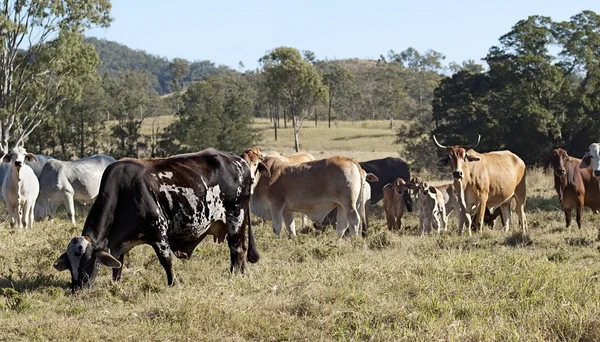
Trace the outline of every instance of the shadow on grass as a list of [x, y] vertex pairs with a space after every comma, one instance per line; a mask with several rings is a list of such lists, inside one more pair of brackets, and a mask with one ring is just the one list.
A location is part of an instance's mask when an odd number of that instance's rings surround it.
[[382, 134], [372, 134], [368, 135], [362, 135], [348, 136], [335, 138], [332, 140], [337, 141], [347, 141], [365, 138], [376, 138], [387, 137], [390, 135]]
[[553, 196], [550, 198], [544, 198], [537, 196], [532, 196], [527, 198], [526, 207], [525, 211], [537, 210], [547, 212], [561, 211], [560, 204], [559, 200], [557, 196]]
[[21, 277], [15, 278], [8, 276], [8, 277], [4, 275], [0, 276], [0, 289], [11, 288], [19, 292], [30, 290], [37, 290], [52, 287], [66, 288], [70, 286], [69, 283], [62, 280], [57, 280], [53, 275], [43, 274], [38, 274], [36, 275], [24, 275]]

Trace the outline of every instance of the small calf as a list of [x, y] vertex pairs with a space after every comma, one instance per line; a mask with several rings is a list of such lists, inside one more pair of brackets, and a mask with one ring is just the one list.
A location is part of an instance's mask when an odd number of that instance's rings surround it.
[[417, 180], [413, 179], [414, 182], [407, 183], [408, 188], [413, 189], [419, 205], [419, 226], [421, 234], [432, 232], [432, 227], [436, 229], [439, 234], [442, 229], [447, 232], [447, 225], [446, 202], [442, 191], [438, 190], [436, 187], [430, 186], [425, 182], [421, 182]]
[[392, 183], [386, 184], [383, 188], [383, 204], [385, 212], [388, 229], [392, 230], [396, 230], [402, 227], [402, 224], [401, 220], [405, 209], [405, 205], [403, 196], [404, 192], [409, 190], [406, 183], [402, 178], [398, 178]]
[[10, 226], [13, 228], [16, 222], [19, 228], [25, 227], [26, 228], [31, 228], [34, 220], [34, 206], [39, 193], [39, 182], [32, 168], [25, 163], [25, 159], [32, 161], [38, 160], [35, 155], [27, 152], [24, 148], [19, 146], [14, 148], [11, 153], [4, 156], [3, 162], [10, 163], [9, 169], [5, 176], [2, 186], [2, 193], [9, 214]]

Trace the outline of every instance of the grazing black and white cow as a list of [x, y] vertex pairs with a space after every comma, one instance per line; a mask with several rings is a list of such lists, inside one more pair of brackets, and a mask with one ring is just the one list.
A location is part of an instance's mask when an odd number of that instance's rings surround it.
[[[120, 280], [124, 255], [136, 245], [148, 244], [153, 247], [167, 275], [168, 284], [173, 285], [176, 281], [172, 266], [172, 253], [179, 258], [189, 259], [197, 245], [208, 235], [213, 235], [214, 239], [221, 242], [227, 237], [231, 260], [230, 271], [244, 273], [247, 261], [254, 263], [259, 260], [250, 223], [249, 201], [251, 193], [252, 171], [247, 162], [239, 156], [213, 149], [207, 149], [200, 152], [178, 155], [167, 158], [145, 160], [123, 159], [108, 166], [102, 177], [100, 192], [87, 217], [81, 236], [72, 238], [65, 251], [53, 264], [58, 271], [70, 269], [73, 289], [92, 286], [97, 272], [98, 263], [113, 268], [113, 280]], [[246, 243], [246, 224], [248, 224], [248, 243]]]

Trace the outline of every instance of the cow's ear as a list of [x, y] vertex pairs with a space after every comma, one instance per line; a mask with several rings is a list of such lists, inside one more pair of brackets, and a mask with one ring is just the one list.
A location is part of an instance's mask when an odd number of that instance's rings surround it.
[[12, 153], [9, 153], [4, 156], [2, 161], [8, 163], [11, 161], [12, 157]]
[[372, 173], [367, 173], [366, 176], [366, 180], [370, 182], [377, 182], [379, 180], [377, 176]]
[[31, 153], [27, 153], [29, 154], [25, 154], [27, 155], [25, 156], [28, 161], [32, 162], [36, 162], [38, 160], [36, 155]]
[[68, 263], [69, 263], [67, 254], [65, 253], [64, 253], [56, 259], [53, 264], [53, 267], [58, 271], [63, 271], [67, 269], [68, 269]]
[[435, 187], [431, 186], [430, 185], [428, 189], [430, 193], [435, 194], [437, 193], [437, 189]]
[[271, 173], [270, 171], [265, 164], [262, 161], [258, 163], [257, 168], [259, 172], [261, 175], [266, 177], [269, 178], [271, 177]]
[[121, 262], [115, 258], [110, 254], [104, 251], [104, 250], [99, 249], [95, 251], [95, 256], [99, 263], [107, 267], [112, 268], [120, 268], [121, 266]]
[[591, 156], [589, 152], [588, 152], [583, 156], [582, 160], [580, 164], [580, 168], [585, 168], [589, 167], [589, 166], [591, 162]]
[[[417, 188], [417, 186], [411, 181], [412, 182], [408, 182], [404, 185], [408, 186], [406, 187], [412, 190], [418, 189]], [[414, 178], [413, 179], [414, 181]]]
[[450, 161], [450, 157], [447, 155], [445, 156], [440, 158], [437, 163], [437, 166], [444, 166], [448, 165]]
[[388, 191], [386, 190], [391, 190], [393, 186], [391, 185], [393, 184], [389, 183], [385, 185], [382, 189]]
[[466, 155], [466, 159], [470, 161], [478, 161], [481, 159], [478, 157], [467, 154]]

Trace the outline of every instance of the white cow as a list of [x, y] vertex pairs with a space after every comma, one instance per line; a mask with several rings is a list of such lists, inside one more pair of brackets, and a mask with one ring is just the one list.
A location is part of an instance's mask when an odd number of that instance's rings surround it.
[[22, 147], [18, 146], [13, 149], [12, 152], [3, 157], [3, 162], [8, 163], [9, 167], [2, 184], [2, 193], [9, 214], [10, 226], [13, 228], [16, 222], [19, 228], [25, 227], [26, 228], [32, 228], [34, 217], [34, 206], [39, 193], [39, 182], [32, 168], [25, 164], [25, 159], [31, 160], [36, 160], [36, 156], [28, 152]]
[[108, 155], [99, 154], [73, 161], [62, 161], [54, 159], [48, 161], [44, 167], [39, 179], [40, 185], [40, 195], [36, 204], [35, 210], [37, 220], [49, 216], [53, 219], [58, 207], [62, 202], [67, 209], [73, 225], [77, 224], [75, 223], [74, 199], [84, 204], [92, 204], [99, 192], [100, 184], [103, 173], [107, 166], [116, 161]]
[[[37, 178], [39, 179], [43, 167], [48, 160], [53, 159], [51, 156], [40, 154], [36, 154], [35, 156], [38, 160], [30, 160], [32, 161], [26, 159], [25, 164], [31, 167]], [[0, 190], [6, 174], [10, 166], [10, 163], [4, 163], [0, 162]], [[0, 199], [2, 198], [1, 191], [0, 192]]]

